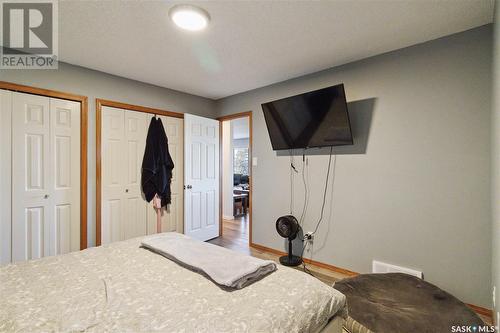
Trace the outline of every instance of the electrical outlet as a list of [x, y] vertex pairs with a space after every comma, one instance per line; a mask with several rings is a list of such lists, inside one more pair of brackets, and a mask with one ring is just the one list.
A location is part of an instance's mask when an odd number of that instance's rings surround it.
[[312, 242], [314, 238], [314, 233], [312, 232], [308, 232], [304, 234], [304, 240], [306, 241], [308, 241]]

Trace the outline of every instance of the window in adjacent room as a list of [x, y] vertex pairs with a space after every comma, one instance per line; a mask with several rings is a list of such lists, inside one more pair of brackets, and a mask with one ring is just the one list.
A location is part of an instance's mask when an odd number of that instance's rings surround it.
[[234, 148], [234, 155], [233, 166], [234, 174], [248, 175], [249, 159], [248, 148]]

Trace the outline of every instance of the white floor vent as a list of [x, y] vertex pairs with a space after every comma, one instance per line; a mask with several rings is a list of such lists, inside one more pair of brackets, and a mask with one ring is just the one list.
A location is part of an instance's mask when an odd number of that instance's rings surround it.
[[423, 272], [408, 268], [389, 264], [374, 260], [372, 263], [372, 272], [375, 273], [403, 273], [418, 277], [419, 278], [423, 278]]

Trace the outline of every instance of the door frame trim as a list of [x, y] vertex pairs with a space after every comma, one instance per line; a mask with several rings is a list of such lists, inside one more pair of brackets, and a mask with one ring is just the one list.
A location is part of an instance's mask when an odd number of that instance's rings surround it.
[[177, 118], [183, 119], [185, 114], [176, 112], [148, 107], [103, 99], [96, 98], [96, 246], [100, 246], [102, 241], [101, 236], [101, 208], [102, 192], [101, 183], [102, 179], [101, 144], [102, 107], [104, 106], [133, 111], [153, 114]]
[[80, 250], [87, 249], [87, 187], [88, 183], [87, 162], [88, 134], [88, 97], [86, 96], [52, 90], [17, 84], [15, 83], [0, 81], [0, 89], [48, 97], [80, 102]]
[[220, 189], [219, 194], [219, 237], [223, 236], [223, 214], [222, 210], [223, 196], [223, 164], [222, 166], [223, 158], [222, 154], [223, 148], [222, 141], [222, 122], [225, 121], [248, 117], [249, 121], [249, 169], [250, 173], [249, 178], [249, 184], [250, 188], [249, 195], [249, 204], [248, 208], [249, 212], [249, 245], [253, 244], [252, 239], [252, 208], [253, 186], [253, 167], [252, 163], [253, 149], [253, 111], [246, 111], [216, 118], [219, 122], [219, 138], [220, 136], [219, 149], [220, 154], [219, 161], [219, 185]]

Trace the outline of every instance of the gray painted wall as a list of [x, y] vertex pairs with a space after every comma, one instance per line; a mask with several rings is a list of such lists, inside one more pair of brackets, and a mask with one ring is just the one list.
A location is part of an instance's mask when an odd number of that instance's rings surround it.
[[492, 213], [493, 211], [492, 227], [493, 253], [492, 258], [493, 286], [496, 286], [496, 301], [495, 316], [496, 325], [500, 325], [500, 234], [500, 1], [496, 0], [495, 4], [494, 35], [494, 68], [493, 73], [494, 77], [493, 94], [494, 103], [492, 110], [492, 173], [493, 177], [492, 184]]
[[100, 98], [184, 113], [190, 113], [208, 117], [215, 117], [215, 102], [208, 99], [135, 81], [72, 65], [60, 63], [58, 70], [0, 70], [0, 80], [42, 88], [83, 95], [89, 98], [88, 141], [88, 242], [89, 246], [95, 245], [95, 200], [96, 186], [95, 137], [96, 133], [95, 110], [95, 99]]
[[[219, 116], [250, 110], [254, 112], [253, 154], [258, 158], [258, 166], [254, 167], [253, 228], [253, 242], [284, 251], [285, 242], [276, 234], [274, 224], [277, 217], [289, 213], [290, 199], [290, 157], [272, 151], [260, 104], [268, 101], [343, 82], [346, 89], [356, 142], [355, 146], [336, 150], [335, 176], [330, 185], [324, 219], [315, 238], [312, 254], [313, 259], [359, 272], [370, 272], [372, 259], [422, 270], [427, 280], [447, 290], [466, 302], [491, 308], [490, 284], [491, 280], [490, 168], [490, 136], [492, 27], [489, 25], [451, 36], [219, 100], [217, 104]], [[319, 215], [328, 157], [314, 149], [316, 155], [308, 157], [308, 173], [310, 196], [305, 222], [305, 232], [313, 229]], [[293, 213], [300, 216], [304, 193], [300, 175], [295, 175]], [[295, 156], [295, 164], [302, 169], [302, 156]]]

